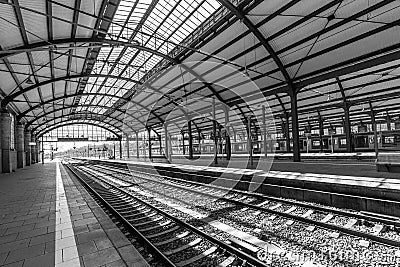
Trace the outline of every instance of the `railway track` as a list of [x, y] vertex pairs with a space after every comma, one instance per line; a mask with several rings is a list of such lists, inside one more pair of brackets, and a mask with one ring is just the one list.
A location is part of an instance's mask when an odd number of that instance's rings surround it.
[[114, 165], [112, 171], [106, 166], [97, 165], [96, 170], [123, 180], [128, 183], [132, 181], [132, 177], [137, 181], [145, 181], [147, 185], [146, 189], [156, 188], [157, 185], [165, 190], [181, 190], [181, 192], [190, 192], [191, 194], [200, 195], [237, 205], [239, 210], [246, 210], [251, 209], [256, 216], [265, 213], [271, 214], [268, 219], [274, 220], [277, 216], [287, 219], [285, 223], [289, 226], [297, 222], [305, 223], [310, 232], [314, 231], [316, 227], [330, 230], [333, 238], [337, 237], [342, 234], [346, 234], [355, 237], [385, 245], [400, 248], [400, 221], [396, 218], [386, 216], [363, 214], [365, 213], [343, 210], [325, 206], [271, 197], [254, 193], [232, 190], [228, 193], [223, 188], [207, 184], [203, 184], [166, 176], [151, 174], [151, 179], [147, 173], [141, 172], [134, 172], [118, 167]]
[[144, 200], [142, 195], [133, 193], [126, 188], [134, 185], [115, 179], [108, 180], [73, 164], [68, 164], [67, 167], [98, 200], [122, 223], [129, 233], [137, 237], [152, 253], [155, 259], [154, 266], [266, 266], [263, 262], [252, 256], [226, 243], [219, 240], [211, 235], [165, 211], [161, 208]]

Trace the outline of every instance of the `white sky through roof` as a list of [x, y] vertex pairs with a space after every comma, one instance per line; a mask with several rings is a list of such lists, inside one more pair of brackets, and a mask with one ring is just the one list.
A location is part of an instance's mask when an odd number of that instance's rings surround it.
[[[124, 0], [120, 4], [113, 20], [114, 24], [110, 27], [107, 38], [111, 39], [125, 41], [129, 39], [133, 40], [146, 47], [162, 53], [167, 54], [180, 43], [214, 12], [221, 5], [216, 1], [185, 0], [173, 1], [168, 0], [156, 1], [156, 5], [149, 0], [132, 1]], [[138, 81], [150, 70], [158, 63], [162, 60], [162, 57], [146, 51], [142, 51], [133, 48], [115, 47], [103, 47], [100, 52], [92, 72], [99, 74], [103, 74], [123, 77]], [[84, 92], [110, 94], [122, 96], [128, 91], [132, 89], [136, 82], [107, 78], [90, 78]], [[99, 105], [99, 107], [88, 107], [78, 106], [77, 111], [86, 110], [100, 114], [106, 112], [108, 107], [112, 106], [119, 98], [114, 98], [99, 96], [87, 96], [80, 99], [80, 104], [90, 104]], [[148, 14], [147, 18], [144, 17]]]

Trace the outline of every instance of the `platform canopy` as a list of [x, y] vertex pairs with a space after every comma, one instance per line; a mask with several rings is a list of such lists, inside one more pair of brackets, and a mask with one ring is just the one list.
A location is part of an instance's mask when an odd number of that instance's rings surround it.
[[[252, 108], [268, 104], [276, 121], [282, 119], [291, 109], [290, 95], [296, 95], [300, 127], [316, 123], [320, 115], [328, 125], [342, 125], [344, 105], [350, 106], [351, 119], [354, 123], [370, 121], [371, 110], [380, 119], [394, 118], [400, 114], [399, 88], [400, 40], [400, 2], [395, 0], [342, 0], [334, 1], [290, 0], [253, 1], [203, 0], [120, 0], [0, 0], [0, 94], [2, 107], [14, 113], [20, 121], [36, 133], [41, 133], [47, 128], [66, 123], [96, 123], [128, 134], [148, 129], [160, 132], [165, 122], [178, 125], [189, 118], [210, 117], [213, 97], [236, 114], [239, 121], [250, 116], [261, 116], [260, 110]], [[223, 106], [218, 104], [217, 117], [224, 118]]]

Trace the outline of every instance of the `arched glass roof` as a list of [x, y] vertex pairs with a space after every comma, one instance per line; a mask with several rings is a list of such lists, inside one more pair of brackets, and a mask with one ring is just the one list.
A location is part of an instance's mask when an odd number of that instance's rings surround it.
[[[0, 91], [2, 107], [6, 107], [38, 134], [48, 128], [68, 121], [102, 123], [118, 131], [140, 131], [147, 127], [160, 131], [165, 120], [180, 121], [188, 114], [171, 114], [178, 106], [181, 110], [190, 109], [192, 114], [211, 109], [211, 103], [197, 106], [192, 103], [195, 96], [205, 98], [214, 97], [245, 117], [250, 113], [246, 107], [263, 105], [265, 100], [257, 96], [260, 91], [265, 96], [274, 116], [278, 119], [291, 109], [289, 92], [297, 93], [300, 127], [316, 122], [315, 118], [322, 115], [329, 124], [341, 124], [344, 103], [349, 104], [352, 121], [369, 121], [371, 107], [378, 116], [398, 116], [400, 112], [398, 79], [400, 62], [399, 1], [379, 0], [324, 0], [318, 1], [278, 0], [266, 1], [190, 0], [162, 1], [140, 0], [93, 0], [89, 1], [39, 0], [9, 0], [0, 2]], [[237, 71], [242, 71], [245, 78], [238, 77]], [[227, 72], [226, 66], [236, 70]]]

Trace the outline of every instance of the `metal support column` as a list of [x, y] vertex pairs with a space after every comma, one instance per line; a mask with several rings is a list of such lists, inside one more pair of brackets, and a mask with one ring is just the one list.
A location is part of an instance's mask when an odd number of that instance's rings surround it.
[[216, 108], [215, 99], [213, 96], [212, 103], [212, 111], [213, 129], [214, 153], [214, 164], [218, 164], [217, 144], [217, 140], [216, 121]]
[[286, 141], [286, 152], [289, 153], [291, 152], [290, 139], [290, 126], [289, 122], [290, 118], [288, 117], [290, 117], [288, 112], [285, 112], [285, 122], [283, 126], [284, 126]]
[[251, 127], [251, 116], [247, 117], [247, 144], [249, 155], [250, 161], [250, 165], [253, 166], [253, 149], [252, 144]]
[[126, 134], [126, 145], [127, 157], [129, 160], [130, 156], [130, 149], [129, 138], [129, 134]]
[[162, 155], [162, 138], [161, 134], [158, 135], [159, 147], [159, 154]]
[[267, 137], [266, 120], [266, 112], [265, 105], [262, 105], [262, 119], [263, 135], [263, 146], [265, 158], [267, 158]]
[[120, 159], [122, 159], [122, 155], [123, 157], [122, 153], [123, 155], [122, 150], [122, 135], [119, 139], [119, 153]]
[[140, 151], [139, 148], [139, 134], [140, 133], [136, 132], [136, 157], [139, 158]]
[[391, 131], [391, 119], [388, 111], [386, 111], [386, 115], [387, 129], [389, 131]]
[[185, 138], [183, 130], [181, 134], [182, 134], [182, 150], [184, 156], [186, 154], [185, 143]]
[[169, 155], [169, 151], [168, 134], [167, 123], [164, 123], [164, 129], [165, 141], [165, 145], [164, 150], [165, 158], [170, 161]]
[[152, 157], [152, 150], [151, 135], [151, 130], [150, 128], [146, 129], [148, 130], [148, 146], [149, 158], [151, 161]]
[[301, 160], [300, 150], [299, 141], [300, 143], [299, 134], [298, 114], [297, 99], [297, 93], [292, 90], [289, 95], [291, 100], [292, 129], [293, 147], [293, 161], [296, 162], [300, 162]]
[[323, 137], [324, 133], [323, 124], [323, 119], [321, 115], [320, 114], [319, 110], [318, 109], [318, 114], [319, 130], [319, 134], [320, 150], [321, 154], [323, 151]]
[[201, 132], [199, 128], [198, 131], [198, 145], [199, 143], [198, 148], [200, 155], [202, 152], [202, 145], [201, 147], [202, 143], [201, 145], [202, 141]]
[[44, 147], [44, 143], [43, 136], [41, 138], [41, 150], [42, 164], [44, 164], [44, 155], [45, 157], [44, 151], [45, 151]]
[[187, 123], [188, 129], [188, 147], [189, 159], [193, 159], [193, 142], [192, 129], [191, 120], [188, 120], [188, 125]]
[[225, 144], [226, 156], [227, 160], [230, 160], [231, 158], [231, 151], [232, 151], [231, 147], [230, 130], [229, 131], [230, 123], [229, 112], [228, 108], [225, 108]]
[[347, 152], [353, 152], [352, 149], [352, 142], [353, 142], [351, 134], [351, 127], [350, 114], [349, 107], [346, 102], [343, 107], [344, 109], [344, 130], [346, 138], [346, 148]]
[[[116, 150], [115, 141], [113, 141], [113, 158], [116, 159]], [[100, 159], [100, 155], [99, 153], [99, 157]]]
[[377, 126], [375, 117], [375, 113], [371, 103], [370, 101], [369, 103], [371, 114], [370, 113], [371, 117], [372, 126], [374, 134], [374, 147], [376, 158], [377, 158], [379, 153], [378, 146], [378, 137]]
[[12, 171], [12, 166], [11, 151], [10, 147], [11, 143], [11, 118], [10, 114], [7, 110], [3, 109], [1, 112], [1, 122], [0, 120], [1, 127], [0, 131], [1, 135], [1, 168], [2, 173], [11, 173]]
[[341, 94], [343, 101], [343, 106], [345, 118], [344, 116], [344, 122], [343, 126], [346, 138], [346, 148], [347, 152], [353, 152], [353, 143], [351, 131], [350, 111], [350, 106], [347, 100], [347, 97], [341, 81], [340, 81], [339, 77], [335, 77], [338, 84]]

